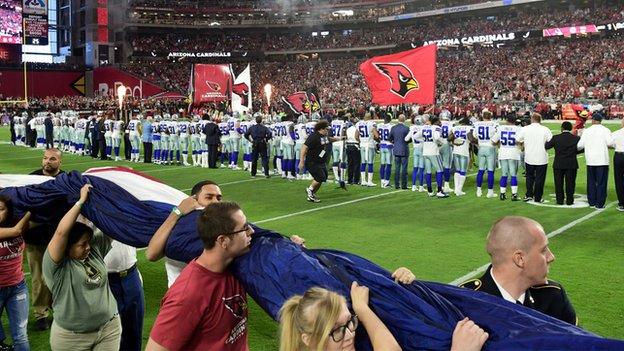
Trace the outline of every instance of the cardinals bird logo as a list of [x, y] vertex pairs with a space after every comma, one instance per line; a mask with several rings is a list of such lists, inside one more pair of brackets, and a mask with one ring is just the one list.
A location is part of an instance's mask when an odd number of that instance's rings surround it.
[[415, 89], [419, 90], [419, 83], [414, 77], [410, 69], [405, 65], [401, 63], [372, 63], [379, 71], [390, 79], [391, 85], [390, 90], [394, 93], [403, 98], [411, 91]]
[[240, 318], [245, 317], [247, 308], [247, 304], [243, 297], [239, 295], [235, 295], [228, 298], [222, 297], [225, 306], [235, 317]]
[[245, 83], [241, 83], [237, 84], [234, 84], [232, 91], [234, 93], [241, 97], [241, 105], [246, 106], [248, 105], [248, 98], [249, 88], [247, 84]]
[[301, 91], [290, 95], [286, 98], [283, 98], [283, 100], [293, 112], [297, 114], [304, 113], [309, 113], [311, 106], [308, 96], [306, 92], [301, 92]]
[[207, 86], [211, 89], [215, 91], [221, 91], [220, 84], [215, 82], [209, 81], [206, 80], [205, 82]]

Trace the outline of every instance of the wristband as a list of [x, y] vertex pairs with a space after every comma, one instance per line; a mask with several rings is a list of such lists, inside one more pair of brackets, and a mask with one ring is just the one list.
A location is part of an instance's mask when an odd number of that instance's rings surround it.
[[174, 207], [171, 212], [175, 214], [177, 217], [181, 217], [182, 215], [182, 213], [178, 207]]
[[81, 207], [83, 203], [84, 202], [78, 201], [75, 203], [75, 206]]

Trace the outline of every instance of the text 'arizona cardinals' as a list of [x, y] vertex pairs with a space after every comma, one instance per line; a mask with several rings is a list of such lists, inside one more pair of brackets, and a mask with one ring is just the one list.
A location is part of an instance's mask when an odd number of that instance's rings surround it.
[[390, 105], [406, 103], [433, 104], [435, 99], [436, 60], [437, 48], [436, 44], [388, 55], [373, 57], [360, 65], [360, 70], [365, 79], [372, 96], [372, 102], [382, 105]]

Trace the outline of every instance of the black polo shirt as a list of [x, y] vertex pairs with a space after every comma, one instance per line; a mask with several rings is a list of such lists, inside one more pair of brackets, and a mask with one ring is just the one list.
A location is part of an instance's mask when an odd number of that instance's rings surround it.
[[[60, 220], [60, 217], [52, 223], [43, 223], [33, 228], [31, 228], [24, 233], [23, 238], [26, 244], [30, 245], [43, 246], [47, 246], [53, 236], [53, 235]], [[43, 170], [39, 169], [30, 173], [32, 175], [44, 175]], [[63, 201], [59, 201], [58, 206], [67, 206]], [[63, 170], [59, 170], [57, 176], [60, 174], [65, 173]]]
[[326, 163], [331, 153], [331, 143], [328, 136], [323, 136], [317, 131], [307, 137], [305, 144], [307, 146], [308, 150], [306, 154], [306, 162], [317, 163]]

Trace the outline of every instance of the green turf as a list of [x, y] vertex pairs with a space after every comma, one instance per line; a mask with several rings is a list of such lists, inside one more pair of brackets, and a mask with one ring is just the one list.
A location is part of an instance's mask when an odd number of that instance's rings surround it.
[[[466, 196], [462, 198], [430, 199], [425, 194], [376, 188], [351, 187], [347, 193], [331, 184], [324, 185], [318, 196], [324, 201], [318, 204], [306, 203], [304, 189], [308, 182], [258, 178], [253, 180], [245, 172], [220, 169], [216, 170], [93, 160], [88, 157], [64, 155], [63, 170], [78, 170], [107, 165], [123, 165], [142, 170], [172, 186], [187, 192], [197, 180], [211, 179], [221, 183], [225, 199], [240, 202], [250, 221], [262, 221], [261, 226], [289, 234], [297, 234], [306, 238], [308, 247], [346, 250], [366, 257], [388, 269], [407, 265], [420, 279], [444, 282], [451, 282], [488, 262], [483, 241], [491, 224], [503, 215], [524, 215], [538, 220], [549, 233], [594, 211], [588, 208], [576, 209], [532, 206], [524, 203], [474, 197], [474, 175], [468, 178], [465, 186]], [[624, 243], [621, 239], [624, 215], [611, 207], [551, 239], [551, 248], [556, 257], [549, 276], [564, 285], [577, 311], [581, 326], [601, 336], [624, 339], [624, 297], [620, 289], [624, 282]], [[166, 277], [162, 263], [146, 262], [143, 252], [139, 252], [139, 266], [144, 281], [146, 300], [144, 336], [146, 341], [157, 313], [159, 302], [166, 290]], [[250, 300], [249, 344], [252, 350], [277, 350], [277, 326], [254, 302]], [[39, 167], [42, 151], [11, 146], [3, 142], [0, 146], [0, 173], [27, 173]], [[49, 333], [29, 330], [32, 350], [48, 350]], [[586, 177], [583, 157], [577, 180], [577, 193], [584, 194]], [[545, 198], [553, 202], [552, 168], [548, 171]], [[610, 174], [608, 204], [615, 200], [612, 174]], [[8, 128], [0, 128], [0, 142], [8, 139]], [[523, 194], [524, 182], [522, 178], [520, 189]], [[3, 324], [7, 333], [6, 316]]]

